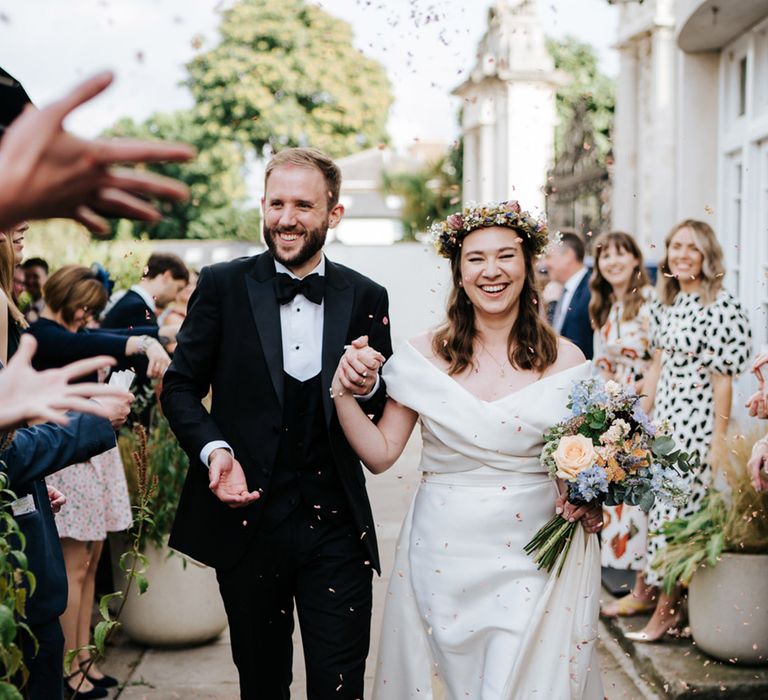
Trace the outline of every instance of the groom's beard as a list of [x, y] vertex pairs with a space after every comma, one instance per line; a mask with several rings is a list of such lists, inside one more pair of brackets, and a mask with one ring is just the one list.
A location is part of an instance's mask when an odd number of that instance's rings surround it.
[[[269, 228], [264, 222], [263, 229], [263, 236], [269, 250], [277, 261], [289, 268], [299, 267], [306, 263], [322, 249], [326, 240], [328, 228], [327, 223], [320, 228], [308, 230], [301, 227], [289, 228]], [[295, 233], [300, 235], [303, 242], [302, 246], [290, 257], [282, 255], [279, 251], [276, 239], [277, 233]]]

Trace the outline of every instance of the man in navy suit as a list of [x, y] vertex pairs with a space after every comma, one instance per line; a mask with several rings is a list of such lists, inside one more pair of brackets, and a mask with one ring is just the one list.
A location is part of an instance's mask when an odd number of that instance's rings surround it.
[[593, 357], [593, 331], [588, 310], [590, 300], [589, 279], [589, 271], [584, 264], [585, 246], [583, 239], [576, 233], [571, 231], [560, 231], [560, 240], [551, 247], [545, 259], [545, 263], [550, 279], [563, 285], [563, 293], [554, 309], [552, 324], [555, 330], [578, 346], [588, 360]]
[[64, 641], [59, 619], [67, 605], [67, 579], [59, 538], [50, 504], [44, 477], [71, 464], [84, 461], [115, 446], [114, 428], [124, 422], [130, 407], [130, 399], [100, 398], [100, 404], [110, 412], [110, 419], [84, 414], [70, 414], [67, 425], [46, 424], [20, 429], [8, 435], [0, 435], [0, 443], [6, 447], [0, 452], [0, 467], [8, 475], [10, 488], [18, 498], [12, 503], [12, 512], [26, 540], [26, 553], [30, 570], [36, 577], [36, 591], [27, 600], [25, 622], [29, 625], [39, 645], [36, 655], [31, 639], [23, 636], [21, 644], [25, 662], [30, 674], [25, 693], [30, 700], [57, 700], [63, 697], [63, 681], [62, 674]]

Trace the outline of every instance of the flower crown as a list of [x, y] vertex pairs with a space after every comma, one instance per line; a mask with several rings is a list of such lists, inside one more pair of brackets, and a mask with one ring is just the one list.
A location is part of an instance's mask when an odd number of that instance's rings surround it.
[[484, 205], [470, 204], [461, 212], [453, 214], [443, 221], [434, 222], [429, 229], [435, 248], [440, 256], [451, 259], [460, 248], [465, 236], [476, 229], [497, 226], [512, 228], [524, 234], [524, 244], [527, 240], [535, 256], [543, 253], [548, 243], [548, 230], [544, 217], [537, 219], [528, 212], [522, 210], [516, 199], [495, 204]]

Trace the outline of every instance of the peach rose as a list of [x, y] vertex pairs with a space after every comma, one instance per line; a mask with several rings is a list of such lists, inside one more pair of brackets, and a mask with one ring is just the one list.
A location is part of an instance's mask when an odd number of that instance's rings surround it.
[[596, 453], [592, 441], [583, 435], [562, 437], [553, 456], [558, 469], [556, 473], [557, 477], [566, 480], [574, 480], [580, 472], [590, 467], [595, 463]]

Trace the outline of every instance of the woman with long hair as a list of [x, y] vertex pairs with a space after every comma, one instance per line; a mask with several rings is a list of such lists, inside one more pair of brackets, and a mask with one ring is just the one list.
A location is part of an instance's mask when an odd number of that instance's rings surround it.
[[16, 265], [20, 262], [23, 245], [23, 235], [29, 225], [24, 222], [8, 231], [0, 232], [0, 360], [4, 365], [12, 357], [18, 346], [21, 333], [28, 325], [24, 316], [18, 306], [16, 296], [14, 292], [14, 276]]
[[[642, 252], [633, 237], [626, 232], [614, 231], [600, 235], [594, 243], [594, 265], [590, 284], [591, 296], [589, 311], [594, 330], [594, 365], [604, 380], [612, 380], [641, 392], [643, 379], [652, 359], [650, 348], [650, 331], [652, 307], [655, 296], [644, 264]], [[635, 584], [631, 593], [603, 607], [602, 614], [608, 616], [628, 616], [654, 609], [653, 593], [645, 584], [641, 573], [645, 565], [647, 517], [640, 508], [624, 505], [603, 508], [604, 528], [601, 535], [601, 563], [604, 568], [636, 571]]]
[[601, 511], [567, 505], [539, 460], [545, 430], [568, 413], [566, 405], [571, 382], [588, 377], [591, 367], [575, 344], [557, 337], [538, 313], [540, 304], [533, 264], [546, 245], [546, 227], [511, 201], [492, 206], [469, 208], [434, 227], [438, 252], [450, 260], [453, 281], [444, 325], [409, 341], [388, 361], [383, 373], [389, 397], [380, 422], [370, 421], [354, 397], [353, 369], [374, 366], [378, 355], [360, 339], [344, 354], [332, 384], [332, 394], [345, 437], [370, 471], [381, 474], [398, 459], [417, 420], [422, 426], [421, 482], [401, 533], [384, 616], [374, 698], [400, 700], [433, 687], [436, 696], [515, 699], [567, 697], [597, 699], [603, 696], [595, 650], [599, 581], [598, 539], [579, 528], [560, 577], [540, 570], [524, 550], [525, 543], [556, 511], [573, 520], [586, 516], [585, 529], [592, 533], [600, 528]]
[[649, 532], [644, 579], [645, 583], [655, 587], [658, 595], [653, 615], [644, 630], [627, 635], [636, 641], [652, 642], [661, 640], [665, 633], [680, 626], [684, 616], [681, 608], [682, 590], [679, 584], [669, 596], [660, 589], [664, 572], [654, 561], [655, 554], [666, 547], [666, 541], [660, 530], [664, 523], [676, 517], [686, 517], [698, 512], [711, 480], [712, 452], [726, 435], [732, 403], [733, 377], [744, 370], [750, 352], [751, 334], [748, 321], [740, 305], [723, 287], [724, 268], [722, 250], [712, 228], [704, 222], [688, 219], [676, 225], [665, 238], [665, 255], [660, 264], [657, 289], [658, 303], [653, 307], [652, 342], [654, 357], [644, 383], [644, 409], [652, 411], [655, 422], [668, 422], [676, 443], [687, 453], [698, 451], [702, 462], [702, 468], [685, 476], [692, 489], [687, 504], [679, 510], [657, 502], [649, 512]]
[[[61, 618], [66, 650], [80, 649], [71, 675], [67, 678], [65, 690], [70, 696], [78, 686], [77, 698], [106, 698], [107, 688], [118, 684], [116, 679], [106, 676], [94, 665], [90, 665], [89, 653], [83, 649], [90, 643], [90, 622], [97, 567], [107, 532], [126, 530], [131, 525], [132, 517], [124, 471], [118, 450], [114, 448], [84, 463], [74, 464], [48, 477], [48, 482], [67, 495], [68, 503], [56, 519], [66, 567], [68, 586], [67, 608]], [[142, 327], [123, 331], [85, 330], [107, 303], [107, 292], [95, 273], [85, 267], [70, 264], [56, 271], [48, 279], [43, 289], [45, 305], [40, 319], [30, 326], [29, 331], [39, 342], [33, 363], [37, 370], [63, 366], [75, 360], [101, 355], [111, 355], [124, 367], [133, 356], [146, 355], [151, 376], [160, 376], [169, 363], [168, 357], [157, 340], [143, 333]]]

